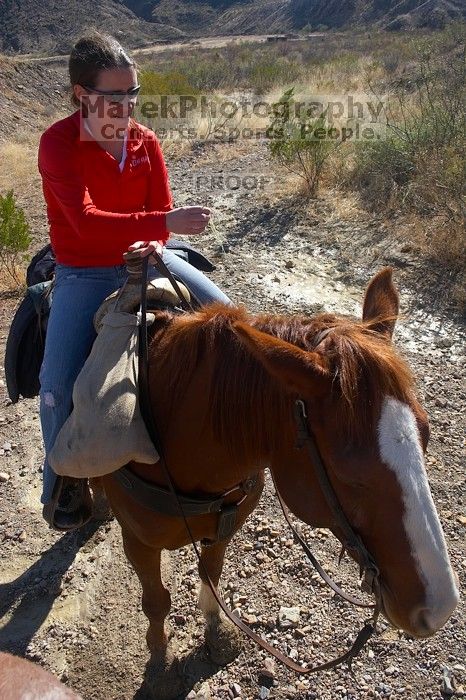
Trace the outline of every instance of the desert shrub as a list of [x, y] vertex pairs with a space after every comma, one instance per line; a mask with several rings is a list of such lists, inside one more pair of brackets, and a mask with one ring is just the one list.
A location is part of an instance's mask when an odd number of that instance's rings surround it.
[[[164, 94], [193, 94], [221, 89], [230, 84], [234, 84], [236, 75], [236, 64], [231, 62], [224, 53], [200, 50], [193, 61], [193, 55], [182, 54], [165, 62], [161, 59], [157, 61], [157, 72], [148, 64], [143, 71], [143, 81], [146, 77], [146, 85], [141, 81], [143, 89], [147, 86], [152, 86], [154, 79], [151, 75], [159, 76], [155, 83], [156, 87], [159, 83], [166, 89]], [[183, 80], [178, 77], [183, 75]]]
[[280, 59], [274, 61], [265, 59], [256, 63], [252, 66], [248, 77], [248, 81], [253, 90], [258, 94], [263, 94], [277, 85], [285, 85], [295, 80], [299, 77], [301, 70], [299, 63], [291, 60], [281, 60]]
[[272, 157], [290, 172], [302, 178], [306, 192], [311, 198], [316, 195], [325, 164], [329, 157], [341, 144], [340, 140], [336, 141], [329, 138], [318, 138], [317, 133], [327, 133], [327, 122], [325, 113], [315, 118], [305, 115], [304, 117], [294, 114], [294, 88], [290, 88], [282, 96], [278, 102], [268, 130], [270, 139], [268, 145]]
[[386, 102], [386, 136], [376, 140], [345, 145], [336, 155], [337, 160], [344, 149], [346, 157], [335, 167], [326, 169], [332, 184], [354, 190], [358, 200], [369, 209], [389, 216], [397, 214], [396, 233], [414, 249], [445, 271], [445, 279], [452, 302], [464, 311], [466, 296], [466, 253], [464, 228], [466, 209], [466, 173], [465, 156], [466, 110], [464, 44], [464, 23], [447, 27], [444, 31], [424, 37], [417, 35], [408, 38], [386, 34], [373, 49], [372, 62], [366, 66], [366, 85], [375, 96], [388, 95]]
[[367, 204], [372, 208], [386, 208], [393, 199], [394, 193], [411, 181], [416, 171], [416, 166], [411, 152], [407, 144], [395, 135], [391, 135], [387, 138], [375, 141], [356, 143], [354, 157], [354, 168], [351, 174], [351, 182], [362, 191]]
[[[302, 57], [296, 52], [290, 52], [287, 46], [247, 46], [239, 44], [225, 47], [214, 51], [200, 50], [193, 61], [193, 55], [180, 54], [165, 64], [162, 58], [157, 60], [158, 70], [156, 74], [165, 76], [169, 72], [183, 75], [190, 86], [199, 92], [206, 92], [220, 90], [229, 90], [241, 88], [252, 89], [260, 94], [275, 86], [289, 83], [297, 79], [302, 71]], [[156, 73], [148, 65], [145, 72]], [[144, 90], [146, 84], [141, 82]]]
[[5, 196], [0, 195], [0, 262], [3, 269], [7, 274], [15, 283], [19, 284], [21, 279], [19, 266], [31, 242], [30, 230], [23, 211], [16, 203], [13, 190], [9, 190]]
[[157, 132], [162, 141], [173, 138], [178, 141], [180, 133], [186, 135], [190, 124], [186, 124], [186, 118], [181, 121], [171, 118], [172, 110], [167, 107], [166, 115], [162, 108], [160, 97], [165, 96], [168, 105], [174, 101], [170, 96], [187, 96], [195, 95], [199, 92], [190, 82], [186, 75], [177, 70], [171, 70], [164, 72], [144, 68], [139, 73], [139, 80], [141, 87], [141, 94], [134, 115], [136, 119]]
[[189, 77], [190, 81], [199, 91], [204, 92], [212, 91], [225, 88], [232, 82], [234, 82], [235, 66], [228, 63], [226, 59], [219, 54], [215, 55], [208, 55], [200, 56], [198, 61], [191, 61], [187, 60], [180, 64], [180, 69], [184, 70]]
[[191, 83], [183, 72], [175, 70], [164, 73], [147, 69], [143, 69], [139, 74], [139, 82], [141, 86], [141, 95], [145, 96], [156, 95], [185, 95], [194, 94], [198, 92], [196, 88]]
[[464, 47], [453, 29], [432, 39], [422, 41], [416, 40], [418, 62], [404, 75], [392, 82], [387, 112], [387, 139], [358, 145], [355, 155], [354, 181], [374, 208], [382, 209], [388, 205], [401, 209], [413, 209], [422, 214], [440, 213], [441, 209], [456, 222], [464, 215], [464, 198], [466, 191], [464, 159], [465, 145], [466, 109]]
[[276, 63], [264, 61], [260, 61], [253, 66], [249, 76], [252, 89], [258, 94], [262, 94], [273, 87], [275, 84], [279, 83], [282, 72], [279, 65]]

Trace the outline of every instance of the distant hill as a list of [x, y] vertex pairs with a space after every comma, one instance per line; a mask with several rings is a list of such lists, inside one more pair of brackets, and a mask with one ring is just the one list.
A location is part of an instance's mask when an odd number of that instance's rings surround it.
[[463, 0], [183, 0], [123, 0], [126, 6], [139, 16], [147, 20], [175, 26], [192, 35], [206, 35], [286, 32], [300, 29], [345, 28], [353, 25], [376, 24], [387, 29], [400, 29], [412, 27], [442, 28], [449, 20], [466, 18], [466, 6]]
[[89, 28], [100, 28], [122, 39], [122, 43], [130, 48], [187, 37], [239, 34], [285, 33], [304, 29], [308, 31], [335, 28], [341, 29], [353, 26], [375, 25], [392, 30], [420, 27], [440, 28], [453, 19], [466, 18], [466, 6], [464, 0], [78, 0], [0, 0], [0, 53], [68, 53], [73, 41]]
[[178, 39], [183, 36], [183, 32], [177, 28], [147, 22], [134, 14], [131, 9], [118, 0], [51, 0], [0, 0], [0, 53], [68, 53], [75, 40], [87, 29], [94, 28], [103, 30], [123, 39], [126, 46], [133, 47], [153, 43], [159, 40]]
[[378, 24], [385, 28], [396, 28], [389, 26], [394, 22], [399, 23], [399, 28], [411, 26], [420, 27], [441, 28], [449, 21], [466, 17], [466, 8], [464, 0], [315, 0], [290, 0], [291, 13], [294, 21], [299, 24], [304, 20], [315, 26], [323, 24], [329, 27], [340, 27], [352, 24]]

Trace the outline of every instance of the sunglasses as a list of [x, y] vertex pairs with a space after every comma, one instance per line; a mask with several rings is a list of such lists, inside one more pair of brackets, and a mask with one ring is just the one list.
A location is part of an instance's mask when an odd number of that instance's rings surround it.
[[101, 90], [85, 85], [81, 85], [85, 90], [91, 93], [103, 96], [106, 101], [111, 102], [121, 103], [127, 98], [133, 98], [137, 97], [141, 88], [140, 84], [126, 91], [105, 91]]

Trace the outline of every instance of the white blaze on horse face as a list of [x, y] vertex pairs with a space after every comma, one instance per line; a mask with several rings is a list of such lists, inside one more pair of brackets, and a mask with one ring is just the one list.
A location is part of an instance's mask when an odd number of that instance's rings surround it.
[[378, 429], [379, 449], [382, 460], [395, 474], [400, 485], [405, 508], [403, 522], [420, 577], [426, 589], [425, 607], [417, 611], [412, 623], [422, 636], [433, 633], [442, 627], [456, 606], [459, 599], [459, 594], [451, 566], [441, 525], [432, 498], [428, 482], [416, 419], [411, 409], [405, 404], [392, 397], [385, 397]]

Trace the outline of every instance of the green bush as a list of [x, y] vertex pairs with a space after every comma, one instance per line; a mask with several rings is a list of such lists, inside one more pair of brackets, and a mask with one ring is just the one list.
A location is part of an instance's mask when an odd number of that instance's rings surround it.
[[[239, 44], [225, 47], [217, 51], [201, 51], [197, 53], [194, 61], [192, 54], [188, 56], [182, 55], [170, 59], [170, 64], [163, 64], [163, 59], [160, 59], [159, 67], [165, 72], [156, 72], [148, 68], [142, 71], [141, 85], [145, 94], [150, 94], [153, 83], [152, 74], [164, 77], [171, 73], [173, 75], [183, 75], [192, 89], [191, 94], [197, 92], [224, 91], [235, 90], [239, 88], [251, 89], [260, 94], [276, 86], [289, 84], [302, 76], [303, 70], [301, 57], [290, 53], [288, 46], [262, 46], [252, 47]], [[181, 94], [174, 89], [170, 94]]]
[[274, 115], [269, 126], [268, 132], [270, 139], [268, 145], [272, 157], [288, 170], [302, 178], [305, 184], [306, 193], [311, 197], [316, 195], [325, 164], [330, 155], [342, 144], [341, 140], [332, 140], [328, 137], [318, 139], [317, 134], [327, 132], [327, 121], [325, 113], [315, 118], [308, 116], [300, 117], [294, 113], [294, 88], [290, 88], [282, 96], [276, 106]]
[[389, 205], [395, 191], [407, 185], [412, 180], [416, 173], [416, 165], [413, 153], [406, 142], [394, 135], [390, 135], [385, 139], [368, 142], [362, 142], [355, 145], [354, 160], [354, 166], [351, 176], [352, 184], [361, 190], [371, 208], [383, 208]]
[[301, 72], [301, 67], [294, 61], [284, 60], [280, 57], [272, 59], [265, 58], [258, 61], [251, 66], [247, 82], [258, 95], [263, 94], [278, 85], [285, 85], [297, 79]]
[[387, 206], [414, 210], [422, 215], [444, 212], [456, 226], [464, 214], [464, 201], [466, 182], [464, 161], [466, 121], [466, 77], [464, 57], [464, 36], [458, 33], [458, 28], [453, 27], [437, 36], [412, 40], [412, 47], [416, 49], [417, 61], [389, 84], [389, 98], [387, 110], [387, 139], [359, 145], [355, 152], [352, 182], [358, 186], [372, 207], [381, 209]]
[[13, 190], [9, 190], [5, 196], [0, 195], [0, 261], [3, 267], [8, 274], [16, 283], [20, 282], [19, 272], [18, 267], [23, 258], [23, 254], [28, 248], [31, 242], [30, 230], [23, 211], [16, 203]]
[[141, 95], [145, 96], [158, 95], [188, 95], [195, 94], [199, 91], [191, 84], [186, 75], [179, 71], [169, 71], [165, 73], [157, 72], [152, 70], [144, 69], [139, 73], [139, 82], [141, 86]]
[[228, 61], [224, 55], [209, 53], [199, 53], [193, 61], [192, 56], [182, 56], [171, 59], [170, 63], [162, 73], [146, 67], [141, 73], [142, 94], [193, 94], [220, 89], [227, 83], [234, 82], [235, 72], [235, 66]]

